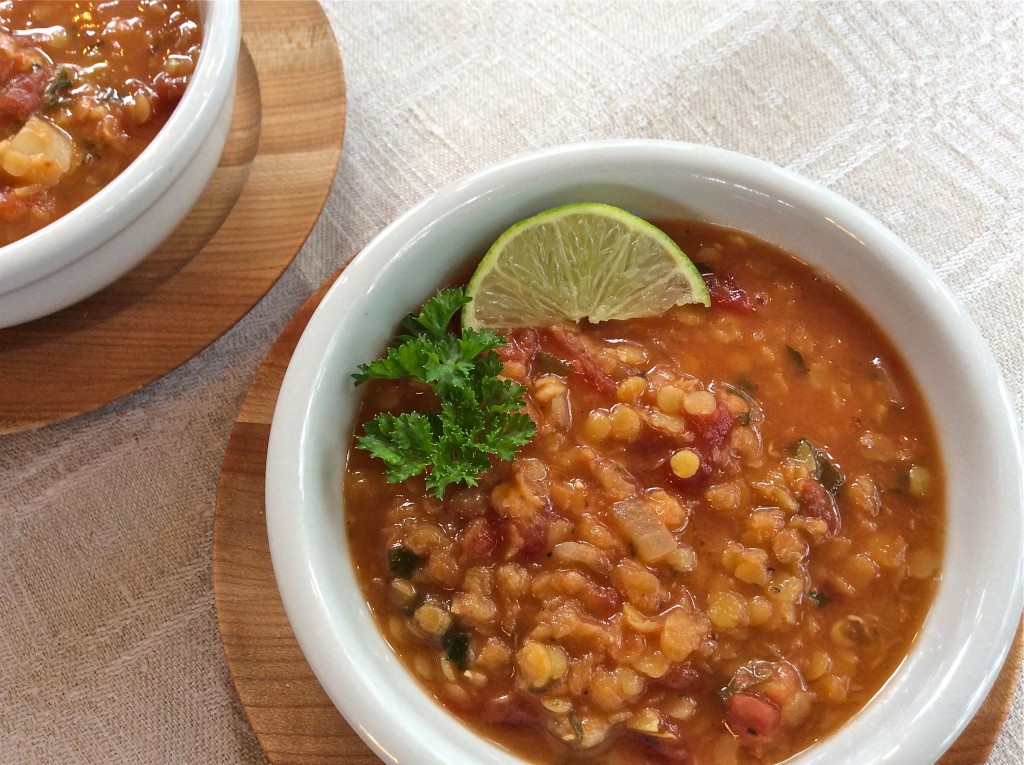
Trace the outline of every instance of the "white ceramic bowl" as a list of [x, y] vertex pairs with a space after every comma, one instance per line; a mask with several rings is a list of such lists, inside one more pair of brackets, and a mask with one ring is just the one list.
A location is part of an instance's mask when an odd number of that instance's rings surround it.
[[301, 648], [324, 689], [362, 738], [386, 761], [404, 765], [505, 764], [519, 761], [468, 731], [421, 692], [379, 634], [354, 577], [343, 524], [342, 474], [358, 396], [350, 376], [359, 363], [379, 356], [399, 320], [467, 267], [508, 225], [543, 209], [570, 202], [599, 201], [622, 206], [642, 216], [699, 218], [742, 229], [785, 248], [824, 271], [865, 306], [900, 349], [916, 377], [935, 418], [948, 478], [948, 524], [944, 574], [933, 607], [909, 656], [870, 704], [836, 734], [787, 762], [795, 765], [931, 764], [952, 743], [984, 699], [1006, 655], [1022, 609], [1022, 491], [1020, 434], [999, 371], [981, 336], [946, 287], [906, 245], [866, 213], [823, 188], [766, 163], [717, 149], [659, 141], [615, 141], [561, 147], [516, 157], [444, 188], [385, 229], [347, 268], [313, 315], [287, 371], [273, 420], [267, 466], [267, 520], [273, 564], [284, 604]]
[[132, 164], [92, 198], [46, 227], [0, 249], [0, 329], [44, 316], [76, 303], [115, 281], [157, 248], [178, 225], [198, 199], [216, 167], [228, 135], [233, 108], [240, 37], [239, 0], [204, 0], [200, 5], [203, 23], [203, 46], [192, 78], [178, 106], [153, 141]]

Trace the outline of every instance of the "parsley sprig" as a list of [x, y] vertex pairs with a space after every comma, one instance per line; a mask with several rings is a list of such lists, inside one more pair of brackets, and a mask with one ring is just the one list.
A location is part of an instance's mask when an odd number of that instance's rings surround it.
[[492, 455], [507, 461], [536, 433], [533, 421], [522, 411], [524, 387], [501, 378], [502, 364], [494, 350], [506, 344], [493, 332], [464, 329], [461, 334], [447, 332], [452, 319], [470, 299], [460, 287], [441, 291], [421, 307], [420, 314], [408, 316], [402, 324], [407, 333], [396, 338], [383, 358], [359, 366], [359, 371], [353, 375], [357, 385], [372, 379], [413, 380], [429, 385], [440, 402], [440, 413], [409, 412], [397, 415], [382, 412], [364, 425], [364, 434], [357, 437], [357, 446], [385, 462], [388, 482], [396, 483], [426, 472], [426, 489], [440, 499], [448, 485], [461, 482], [475, 487], [478, 476], [490, 467]]

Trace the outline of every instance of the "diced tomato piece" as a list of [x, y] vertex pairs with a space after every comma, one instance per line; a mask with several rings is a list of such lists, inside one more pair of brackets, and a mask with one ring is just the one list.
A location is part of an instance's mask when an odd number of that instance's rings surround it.
[[20, 197], [10, 193], [0, 192], [0, 220], [13, 221], [19, 219], [30, 211], [30, 205], [26, 198]]
[[519, 363], [524, 365], [528, 377], [532, 377], [532, 370], [539, 344], [537, 332], [531, 328], [518, 328], [512, 330], [505, 339], [507, 344], [495, 350], [502, 364]]
[[590, 386], [599, 393], [610, 397], [615, 395], [616, 387], [614, 382], [599, 366], [587, 350], [578, 336], [562, 327], [549, 327], [541, 330], [541, 342], [545, 350], [566, 361], [572, 366], [573, 372], [577, 374]]
[[700, 685], [700, 674], [688, 663], [675, 663], [670, 667], [668, 671], [654, 682], [659, 685], [662, 685], [677, 691], [691, 691]]
[[488, 518], [478, 517], [472, 520], [459, 535], [457, 540], [460, 562], [464, 564], [471, 564], [487, 559], [496, 547], [498, 540], [498, 533]]
[[513, 726], [525, 726], [538, 724], [540, 717], [540, 710], [536, 702], [518, 693], [514, 693], [485, 701], [480, 711], [484, 719], [489, 722]]
[[165, 115], [170, 114], [181, 100], [188, 83], [188, 76], [172, 76], [163, 71], [156, 75], [150, 87], [157, 97], [154, 109], [159, 113]]
[[718, 445], [728, 436], [735, 422], [735, 418], [726, 404], [719, 401], [714, 412], [707, 415], [687, 415], [687, 421], [692, 424], [699, 437], [711, 445]]
[[696, 434], [696, 442], [687, 444], [687, 448], [695, 452], [699, 458], [697, 473], [688, 478], [679, 478], [671, 469], [670, 462], [666, 458], [664, 471], [665, 479], [674, 485], [689, 491], [696, 491], [704, 487], [717, 468], [721, 467], [725, 452], [722, 445], [734, 426], [735, 419], [732, 413], [724, 403], [719, 401], [714, 411], [706, 415], [686, 415], [687, 421]]
[[583, 604], [596, 618], [601, 619], [609, 618], [620, 610], [622, 603], [622, 597], [616, 588], [592, 584], [592, 586], [585, 588], [577, 595]]
[[770, 737], [777, 729], [781, 721], [781, 710], [776, 703], [758, 693], [738, 692], [729, 698], [726, 714], [726, 722], [732, 732], [742, 740], [753, 741]]
[[665, 481], [681, 489], [691, 492], [703, 490], [713, 472], [712, 450], [704, 445], [691, 444], [686, 447], [698, 454], [699, 462], [697, 471], [694, 475], [687, 478], [681, 478], [672, 471], [670, 461], [671, 453], [665, 459], [662, 474]]
[[505, 545], [505, 555], [506, 559], [528, 560], [537, 556], [544, 550], [547, 544], [547, 534], [551, 522], [549, 516], [545, 513], [537, 513], [508, 517], [503, 520], [501, 526], [501, 537]]
[[841, 525], [841, 521], [838, 508], [833, 498], [820, 483], [812, 479], [806, 478], [799, 483], [800, 500], [803, 511], [806, 516], [822, 519], [828, 527], [828, 536], [832, 537], [837, 533]]
[[744, 290], [738, 287], [732, 276], [708, 272], [701, 274], [708, 289], [713, 307], [717, 307], [742, 313], [749, 313], [755, 310], [754, 302]]
[[13, 74], [0, 86], [0, 124], [26, 120], [42, 107], [43, 94], [51, 76], [50, 67], [39, 66], [24, 72]]

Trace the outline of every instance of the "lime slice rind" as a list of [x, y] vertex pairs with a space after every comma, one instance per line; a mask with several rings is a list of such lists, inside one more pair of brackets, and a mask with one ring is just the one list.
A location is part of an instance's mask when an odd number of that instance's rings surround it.
[[697, 269], [669, 236], [653, 225], [620, 208], [597, 203], [582, 203], [550, 209], [513, 225], [490, 247], [466, 288], [472, 300], [463, 313], [464, 327], [495, 329], [579, 322], [584, 319], [595, 322], [659, 315], [673, 306], [695, 303], [710, 305], [708, 293]]

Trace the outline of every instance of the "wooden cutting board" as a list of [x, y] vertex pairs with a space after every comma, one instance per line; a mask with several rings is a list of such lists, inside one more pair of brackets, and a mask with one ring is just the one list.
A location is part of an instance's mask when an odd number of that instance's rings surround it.
[[[228, 666], [242, 705], [257, 736], [272, 765], [372, 765], [380, 762], [345, 721], [324, 692], [306, 662], [290, 628], [278, 591], [271, 563], [265, 523], [264, 472], [271, 419], [278, 392], [291, 355], [311, 315], [334, 279], [313, 294], [271, 348], [256, 376], [236, 420], [223, 462], [216, 506], [213, 543], [213, 581], [218, 620]], [[1005, 720], [1024, 659], [1024, 624], [1022, 620], [1010, 654], [995, 685], [972, 722], [943, 757], [938, 765], [983, 765]]]
[[322, 8], [313, 0], [242, 0], [242, 35], [235, 107], [228, 140], [217, 170], [197, 205], [167, 241], [130, 273], [89, 299], [50, 316], [0, 332], [0, 434], [30, 429], [91, 411], [140, 388], [186, 362], [225, 333], [266, 294], [293, 259], [320, 214], [336, 172], [344, 132], [345, 89], [342, 65], [335, 38]]

